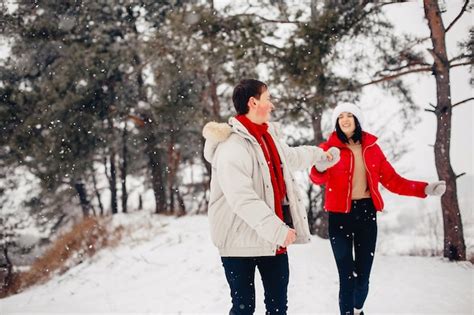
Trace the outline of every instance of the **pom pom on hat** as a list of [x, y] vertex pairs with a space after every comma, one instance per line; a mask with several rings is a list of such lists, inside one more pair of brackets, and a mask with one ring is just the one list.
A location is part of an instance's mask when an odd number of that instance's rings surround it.
[[359, 122], [362, 129], [364, 129], [363, 124], [363, 115], [361, 109], [357, 106], [353, 104], [349, 103], [342, 103], [337, 106], [334, 109], [331, 120], [332, 124], [332, 128], [335, 128], [337, 120], [340, 114], [344, 112], [352, 113], [357, 119]]

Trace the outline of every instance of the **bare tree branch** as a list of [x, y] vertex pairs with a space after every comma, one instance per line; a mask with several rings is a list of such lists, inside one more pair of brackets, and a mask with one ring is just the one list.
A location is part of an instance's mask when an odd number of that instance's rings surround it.
[[446, 34], [450, 29], [460, 18], [464, 13], [466, 11], [467, 5], [468, 5], [470, 0], [465, 0], [465, 2], [460, 12], [457, 16], [450, 24], [446, 29], [445, 32]]
[[[340, 89], [331, 91], [332, 94], [337, 94], [342, 92], [351, 91], [371, 85], [377, 84], [382, 82], [389, 81], [402, 76], [413, 73], [424, 72], [432, 72], [433, 70], [431, 66], [429, 67], [423, 67], [412, 69], [383, 77], [366, 83], [364, 83], [357, 85], [352, 86], [349, 88]], [[316, 97], [317, 97], [317, 95], [313, 95], [308, 97], [310, 100]], [[457, 66], [461, 64], [456, 65]]]
[[284, 20], [270, 19], [263, 17], [257, 14], [251, 13], [243, 13], [239, 14], [233, 15], [233, 17], [246, 17], [257, 18], [263, 21], [257, 24], [270, 23], [275, 23], [294, 24], [302, 24], [306, 22], [296, 21]]
[[412, 73], [423, 72], [428, 72], [432, 71], [432, 67], [420, 67], [422, 68], [418, 68], [405, 71], [395, 74], [383, 77], [357, 86], [359, 88], [375, 84], [382, 82], [391, 80], [396, 78], [402, 76]]
[[[432, 67], [420, 67], [422, 68], [418, 68], [405, 71], [395, 74], [383, 77], [369, 82], [358, 85], [354, 87], [355, 89], [360, 88], [371, 85], [380, 83], [382, 82], [391, 80], [411, 73], [424, 72], [430, 72], [432, 71]], [[452, 68], [465, 65], [469, 65], [474, 64], [473, 62], [463, 62], [465, 63], [461, 63], [450, 65], [450, 68]], [[332, 92], [336, 94], [342, 92], [347, 91], [347, 89], [342, 89], [340, 90], [336, 90]]]
[[462, 101], [456, 103], [452, 105], [452, 109], [453, 108], [464, 103], [474, 100], [474, 97], [470, 97], [472, 98], [468, 98]]
[[417, 39], [411, 43], [411, 45], [406, 48], [410, 49], [418, 45], [427, 40], [431, 39], [432, 38], [428, 36], [426, 37]]
[[262, 40], [258, 41], [260, 42], [266, 46], [271, 47], [280, 51], [282, 51], [285, 49], [280, 47], [279, 47], [273, 44], [271, 44]]
[[376, 1], [376, 7], [381, 8], [379, 7], [384, 7], [384, 6], [393, 4], [406, 3], [410, 1], [404, 0], [396, 0], [394, 1]]
[[450, 61], [449, 59], [449, 63], [450, 63], [456, 60], [467, 58], [473, 58], [474, 56], [472, 55], [464, 54], [460, 54], [462, 55], [459, 55], [455, 57], [453, 57]]
[[404, 69], [409, 68], [413, 66], [419, 65], [424, 66], [430, 66], [430, 64], [422, 62], [411, 62], [407, 64], [406, 65], [395, 68], [387, 69], [387, 68], [376, 72], [374, 75], [375, 76], [384, 76], [388, 74], [384, 74], [382, 73], [386, 71], [389, 72], [397, 72]]
[[474, 62], [470, 61], [468, 62], [467, 62], [455, 64], [450, 65], [450, 68], [458, 67], [459, 66], [470, 65], [474, 65]]

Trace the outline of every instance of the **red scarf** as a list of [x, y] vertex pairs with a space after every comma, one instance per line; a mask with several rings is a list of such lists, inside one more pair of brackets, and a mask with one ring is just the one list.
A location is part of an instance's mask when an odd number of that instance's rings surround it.
[[[284, 180], [280, 159], [274, 140], [268, 132], [268, 126], [266, 123], [259, 125], [252, 122], [244, 115], [237, 115], [235, 118], [244, 125], [251, 135], [255, 137], [261, 148], [264, 154], [267, 164], [269, 168], [274, 195], [275, 212], [279, 218], [283, 221], [283, 217], [282, 202], [286, 194], [286, 186]], [[280, 250], [276, 252], [278, 253], [285, 252]]]

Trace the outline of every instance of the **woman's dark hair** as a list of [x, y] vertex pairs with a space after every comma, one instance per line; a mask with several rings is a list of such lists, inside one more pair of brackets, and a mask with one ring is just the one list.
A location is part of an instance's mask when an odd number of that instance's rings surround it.
[[[362, 143], [362, 129], [360, 124], [356, 116], [354, 114], [353, 116], [355, 124], [355, 128], [353, 136], [351, 138], [355, 143], [360, 142], [358, 143]], [[347, 137], [341, 129], [339, 125], [339, 118], [337, 118], [336, 123], [336, 127], [335, 125], [337, 137], [344, 143], [349, 143], [349, 139]]]
[[240, 81], [238, 85], [234, 88], [232, 100], [237, 113], [241, 115], [247, 114], [249, 110], [248, 105], [248, 101], [250, 97], [254, 97], [260, 99], [261, 94], [267, 90], [267, 85], [260, 81], [253, 79], [245, 79]]

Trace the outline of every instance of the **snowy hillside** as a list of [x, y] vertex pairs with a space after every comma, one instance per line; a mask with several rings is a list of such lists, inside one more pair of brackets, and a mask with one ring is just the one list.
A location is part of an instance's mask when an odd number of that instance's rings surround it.
[[[177, 219], [141, 213], [114, 216], [113, 225], [123, 224], [129, 232], [118, 247], [101, 251], [89, 261], [82, 263], [63, 275], [57, 276], [45, 285], [31, 288], [23, 293], [0, 300], [0, 314], [35, 314], [110, 313], [197, 314], [227, 314], [230, 303], [228, 288], [217, 251], [211, 243], [208, 232], [208, 225], [206, 216], [188, 216]], [[473, 266], [469, 263], [451, 263], [441, 258], [398, 256], [392, 256], [379, 250], [374, 265], [371, 282], [371, 289], [366, 307], [366, 314], [470, 314], [474, 311], [473, 284]], [[290, 263], [289, 314], [336, 314], [338, 285], [336, 268], [328, 242], [315, 237], [311, 244], [294, 246], [289, 248]], [[257, 280], [257, 314], [264, 313], [262, 285]]]

